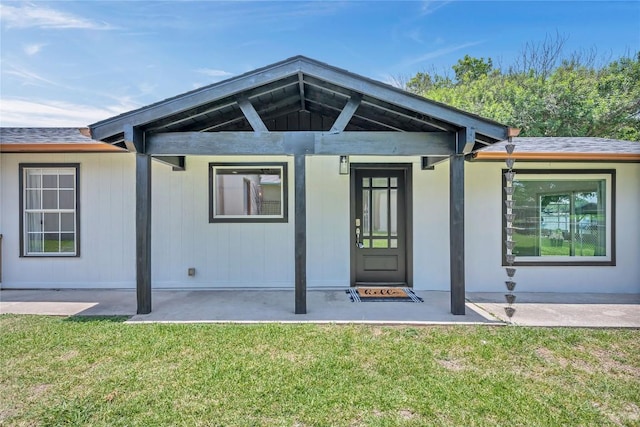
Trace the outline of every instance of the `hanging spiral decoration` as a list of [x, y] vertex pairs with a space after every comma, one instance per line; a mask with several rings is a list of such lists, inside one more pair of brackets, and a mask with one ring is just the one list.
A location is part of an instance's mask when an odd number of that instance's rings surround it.
[[505, 235], [506, 259], [506, 272], [508, 280], [505, 282], [508, 293], [504, 295], [508, 305], [505, 308], [505, 312], [510, 321], [516, 311], [514, 304], [517, 297], [513, 294], [516, 284], [514, 277], [517, 269], [513, 267], [516, 258], [513, 252], [515, 245], [513, 238], [515, 216], [514, 209], [514, 188], [513, 184], [515, 177], [515, 172], [513, 172], [513, 168], [515, 161], [513, 157], [513, 153], [515, 149], [515, 144], [512, 137], [519, 135], [519, 129], [509, 128], [508, 133], [508, 142], [505, 147], [507, 153], [506, 160], [507, 170], [504, 174], [506, 186], [504, 186], [506, 211], [505, 215], [506, 223]]

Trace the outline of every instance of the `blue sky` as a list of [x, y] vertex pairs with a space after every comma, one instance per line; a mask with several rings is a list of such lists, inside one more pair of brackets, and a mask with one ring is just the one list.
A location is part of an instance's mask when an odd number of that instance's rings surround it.
[[138, 1], [12, 1], [0, 0], [0, 125], [5, 126], [82, 126], [248, 71], [300, 54], [385, 82], [410, 77], [420, 71], [444, 72], [466, 54], [478, 57], [492, 57], [494, 64], [511, 65], [527, 43], [540, 43], [548, 36], [559, 34], [565, 39], [565, 53], [596, 48], [599, 59], [607, 60], [640, 50], [640, 1], [392, 1], [257, 2], [179, 1], [154, 2]]

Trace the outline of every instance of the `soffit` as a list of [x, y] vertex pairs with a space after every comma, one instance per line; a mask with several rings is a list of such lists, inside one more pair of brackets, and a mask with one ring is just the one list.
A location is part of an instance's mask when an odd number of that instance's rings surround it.
[[172, 132], [254, 131], [237, 102], [248, 100], [269, 131], [328, 131], [351, 98], [362, 99], [344, 131], [454, 132], [464, 127], [471, 127], [475, 129], [478, 148], [505, 138], [506, 126], [409, 93], [389, 85], [357, 75], [305, 57], [299, 56], [263, 68], [90, 125], [92, 136], [102, 141], [123, 146], [125, 126], [134, 126], [148, 134]]

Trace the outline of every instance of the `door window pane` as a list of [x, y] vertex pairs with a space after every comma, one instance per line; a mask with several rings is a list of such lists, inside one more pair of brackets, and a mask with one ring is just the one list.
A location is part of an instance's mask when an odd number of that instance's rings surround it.
[[372, 178], [372, 186], [375, 187], [388, 187], [388, 178], [386, 177], [378, 177], [376, 178]]
[[370, 205], [370, 190], [363, 190], [363, 196], [362, 200], [363, 208], [363, 224], [362, 222], [363, 228], [363, 236], [370, 236], [370, 211], [371, 213]]
[[389, 231], [388, 204], [388, 191], [385, 189], [373, 189], [372, 207], [372, 231], [374, 236], [387, 236]]
[[389, 209], [390, 213], [390, 234], [393, 236], [397, 236], [398, 220], [397, 214], [398, 216], [397, 194], [398, 190], [393, 188], [390, 192], [390, 199], [389, 203], [390, 203]]

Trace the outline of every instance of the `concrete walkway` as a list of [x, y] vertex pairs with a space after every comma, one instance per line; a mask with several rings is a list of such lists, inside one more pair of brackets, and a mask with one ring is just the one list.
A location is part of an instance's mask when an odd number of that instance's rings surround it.
[[[159, 290], [152, 292], [153, 312], [147, 315], [136, 315], [136, 295], [134, 290], [62, 290], [58, 291], [14, 290], [1, 290], [0, 295], [0, 313], [56, 315], [128, 315], [131, 323], [158, 322], [239, 322], [243, 323], [276, 322], [411, 324], [419, 325], [436, 324], [503, 324], [508, 320], [504, 314], [503, 294], [468, 293], [467, 315], [455, 316], [450, 313], [449, 292], [416, 291], [425, 303], [383, 302], [351, 302], [344, 290], [318, 291], [312, 290], [308, 292], [307, 302], [308, 314], [296, 316], [293, 312], [294, 291], [259, 290], [225, 291], [169, 291]], [[640, 328], [640, 295], [588, 294], [517, 294], [516, 312], [512, 323], [525, 326], [620, 327]]]

